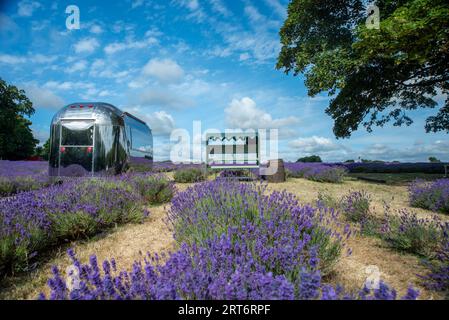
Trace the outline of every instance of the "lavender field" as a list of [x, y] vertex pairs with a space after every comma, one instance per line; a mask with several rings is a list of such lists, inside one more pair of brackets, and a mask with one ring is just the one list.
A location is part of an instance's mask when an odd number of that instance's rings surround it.
[[[287, 182], [272, 184], [262, 181], [240, 182], [224, 174], [216, 176], [204, 174], [199, 166], [156, 163], [154, 173], [135, 170], [119, 176], [106, 178], [80, 178], [54, 183], [45, 178], [46, 162], [11, 162], [1, 161], [2, 184], [19, 186], [4, 192], [0, 201], [0, 297], [6, 299], [322, 299], [445, 299], [449, 288], [449, 226], [448, 222], [449, 180], [445, 179], [398, 184], [377, 184], [355, 179], [343, 164], [286, 163]], [[377, 267], [379, 277], [372, 288], [367, 280], [367, 270]], [[26, 186], [16, 181], [30, 181]]]
[[48, 163], [44, 161], [16, 161], [0, 160], [0, 197], [11, 195], [21, 191], [35, 190], [50, 184], [47, 173], [48, 169]]

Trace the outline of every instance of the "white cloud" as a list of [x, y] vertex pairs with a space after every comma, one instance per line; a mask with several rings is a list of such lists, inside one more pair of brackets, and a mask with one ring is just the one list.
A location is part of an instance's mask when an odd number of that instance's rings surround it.
[[91, 53], [95, 51], [98, 46], [99, 48], [99, 42], [94, 38], [86, 38], [81, 40], [74, 45], [76, 53]]
[[113, 95], [112, 92], [111, 92], [108, 90], [103, 90], [99, 92], [98, 95], [100, 97], [110, 96]]
[[413, 162], [418, 161], [427, 161], [429, 156], [435, 156], [444, 162], [449, 162], [449, 140], [437, 140], [430, 143], [425, 143], [422, 141], [418, 144], [414, 144], [411, 146], [401, 147], [396, 147], [392, 145], [387, 145], [379, 143], [375, 143], [365, 148], [361, 153], [361, 157], [373, 160], [382, 160], [389, 161], [393, 160], [404, 161], [409, 161]]
[[221, 0], [209, 0], [210, 3], [212, 8], [215, 12], [219, 13], [225, 17], [231, 16], [232, 14]]
[[90, 88], [86, 90], [84, 90], [80, 93], [80, 97], [84, 100], [97, 100], [97, 99], [99, 95], [99, 91], [97, 88], [93, 87]]
[[220, 57], [226, 57], [236, 53], [238, 59], [240, 54], [248, 53], [250, 56], [249, 62], [260, 63], [272, 63], [277, 57], [281, 47], [278, 35], [278, 31], [281, 25], [281, 21], [270, 19], [260, 13], [258, 9], [254, 6], [247, 4], [244, 9], [244, 13], [248, 17], [249, 27], [245, 25], [241, 24], [221, 21], [217, 23], [216, 19], [210, 19], [210, 25], [213, 30], [221, 36], [225, 45], [217, 50], [205, 50], [204, 55], [208, 57], [212, 55]]
[[101, 34], [103, 31], [102, 27], [98, 25], [95, 25], [95, 24], [91, 26], [89, 31], [92, 33], [97, 34]]
[[245, 61], [249, 59], [250, 57], [250, 55], [249, 54], [245, 52], [245, 53], [240, 54], [239, 59], [241, 61]]
[[38, 87], [38, 86], [34, 84], [24, 85], [24, 89], [28, 98], [32, 101], [34, 107], [41, 108], [61, 108], [65, 104], [63, 99], [52, 92], [48, 89], [42, 87]]
[[31, 21], [31, 30], [34, 31], [40, 31], [46, 28], [50, 25], [50, 20], [34, 20], [36, 21]]
[[411, 162], [427, 162], [430, 156], [434, 156], [443, 161], [449, 161], [449, 141], [443, 140], [438, 140], [431, 142], [418, 141], [407, 147], [402, 143], [385, 144], [379, 143], [374, 143], [355, 149], [343, 144], [339, 144], [328, 138], [316, 136], [310, 137], [303, 137], [293, 140], [288, 143], [289, 149], [282, 154], [293, 160], [301, 156], [305, 156], [315, 154], [320, 156], [324, 161], [333, 162], [344, 161], [348, 159], [356, 159], [360, 158], [372, 160]]
[[24, 63], [28, 60], [24, 57], [20, 56], [16, 56], [5, 54], [1, 54], [0, 57], [0, 63], [9, 64], [13, 64]]
[[155, 29], [154, 27], [150, 29], [145, 32], [145, 37], [161, 37], [163, 34], [163, 32], [162, 32], [156, 28]]
[[264, 21], [265, 19], [265, 18], [254, 6], [248, 5], [244, 8], [245, 15], [246, 14], [252, 23], [260, 23]]
[[170, 90], [163, 88], [151, 88], [142, 91], [133, 95], [130, 99], [134, 99], [138, 103], [142, 105], [155, 106], [159, 107], [163, 106], [164, 107], [178, 109], [189, 106], [191, 106], [195, 103], [192, 100], [186, 97], [175, 94]]
[[124, 31], [129, 32], [133, 30], [134, 30], [135, 26], [132, 24], [126, 23], [122, 20], [117, 20], [112, 27], [112, 31], [115, 33], [120, 33]]
[[142, 6], [142, 5], [144, 1], [142, 0], [134, 0], [131, 5], [132, 9]]
[[324, 137], [313, 136], [311, 137], [303, 137], [293, 140], [288, 143], [289, 147], [300, 150], [305, 153], [318, 153], [339, 150], [343, 148], [329, 139]]
[[186, 8], [191, 12], [185, 17], [188, 19], [192, 19], [197, 22], [203, 22], [206, 18], [207, 16], [200, 4], [198, 0], [177, 0], [174, 2], [181, 6]]
[[282, 5], [278, 0], [265, 0], [266, 4], [273, 9], [280, 18], [285, 19], [287, 15], [287, 6]]
[[171, 134], [172, 130], [174, 130], [175, 126], [175, 121], [171, 115], [164, 111], [158, 111], [146, 116], [142, 117], [147, 123], [150, 127], [154, 135], [163, 135], [167, 136]]
[[200, 79], [190, 79], [190, 77], [178, 85], [174, 85], [173, 87], [177, 92], [194, 97], [195, 97], [206, 94], [212, 91], [211, 84], [207, 82]]
[[[268, 31], [261, 27], [261, 30], [249, 30], [233, 26], [235, 25], [220, 24], [216, 30], [222, 37], [225, 44], [225, 46], [216, 46], [212, 49], [204, 51], [204, 55], [208, 57], [212, 56], [221, 57], [228, 57], [236, 53], [238, 58], [240, 54], [250, 54], [250, 59], [247, 60], [258, 63], [265, 63], [273, 61], [278, 55], [281, 46], [275, 32]], [[257, 25], [265, 25], [265, 22], [261, 22]]]
[[95, 84], [88, 82], [74, 82], [66, 81], [62, 82], [52, 81], [47, 81], [44, 85], [44, 87], [49, 89], [56, 90], [68, 90], [83, 89], [87, 89], [94, 88]]
[[104, 50], [106, 54], [112, 54], [116, 52], [121, 51], [125, 49], [126, 49], [126, 44], [124, 43], [115, 42], [115, 43], [110, 44], [105, 47]]
[[157, 39], [153, 37], [149, 37], [141, 41], [135, 41], [129, 40], [126, 42], [115, 42], [108, 45], [104, 48], [105, 53], [110, 55], [124, 50], [131, 49], [137, 49], [148, 48], [158, 43]]
[[105, 66], [105, 61], [102, 59], [96, 59], [91, 65], [91, 73], [95, 72], [101, 69]]
[[28, 56], [17, 56], [6, 54], [0, 54], [0, 63], [9, 64], [14, 64], [12, 65], [18, 64], [31, 62], [29, 63], [35, 63], [39, 64], [46, 63], [50, 63], [56, 60], [58, 56], [47, 56], [40, 54], [28, 54]]
[[233, 51], [230, 47], [224, 47], [216, 46], [212, 49], [206, 50], [205, 53], [208, 56], [212, 56], [217, 57], [224, 58], [228, 57], [232, 55]]
[[65, 69], [65, 72], [70, 73], [72, 73], [85, 70], [87, 67], [87, 63], [84, 59], [73, 64], [72, 66]]
[[151, 76], [156, 78], [162, 83], [172, 83], [180, 81], [184, 77], [184, 72], [182, 68], [174, 61], [170, 59], [165, 59], [161, 60], [156, 58], [150, 60], [144, 67], [142, 71], [144, 75]]
[[233, 128], [250, 129], [283, 129], [296, 124], [300, 121], [297, 118], [292, 116], [283, 118], [273, 119], [272, 115], [265, 111], [257, 107], [255, 101], [248, 97], [245, 97], [240, 100], [234, 98], [226, 109], [225, 107], [225, 118], [227, 125]]
[[186, 3], [186, 5], [189, 9], [193, 11], [198, 9], [199, 7], [199, 5], [198, 0], [188, 0], [184, 2]]
[[129, 71], [124, 70], [122, 71], [115, 71], [111, 69], [108, 68], [101, 71], [97, 74], [96, 75], [96, 76], [106, 78], [115, 79], [117, 83], [123, 81], [123, 79], [129, 75]]
[[30, 56], [29, 60], [33, 63], [44, 63], [46, 64], [54, 62], [57, 58], [56, 56], [47, 56], [40, 54], [36, 54], [31, 56]]
[[146, 85], [146, 81], [145, 80], [140, 78], [141, 79], [136, 79], [129, 82], [128, 83], [128, 87], [134, 89], [141, 88], [145, 86]]
[[28, 17], [32, 16], [34, 11], [42, 6], [39, 2], [35, 1], [23, 0], [18, 3], [18, 9], [17, 14], [20, 16], [24, 17]]

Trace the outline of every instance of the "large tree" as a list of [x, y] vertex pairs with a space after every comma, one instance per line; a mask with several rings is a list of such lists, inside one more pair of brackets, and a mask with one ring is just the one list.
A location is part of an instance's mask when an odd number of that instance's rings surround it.
[[407, 112], [419, 108], [436, 108], [435, 96], [439, 95], [446, 98], [445, 102], [434, 115], [427, 118], [425, 128], [427, 132], [449, 131], [449, 2], [445, 0], [380, 0], [375, 2], [380, 11], [380, 29], [368, 28], [365, 23], [368, 15], [366, 11], [367, 1], [355, 0], [292, 0], [288, 7], [288, 16], [280, 32], [282, 48], [278, 58], [277, 68], [296, 75], [303, 73], [310, 97], [326, 91], [332, 98], [326, 112], [334, 119], [334, 133], [337, 138], [348, 137], [362, 124], [370, 132], [373, 126], [382, 126], [391, 119], [397, 127], [403, 124], [410, 125], [412, 121]]
[[12, 85], [8, 85], [5, 81], [0, 78], [0, 159], [18, 160], [26, 158], [33, 155], [35, 146], [39, 142], [34, 138], [30, 128], [31, 122], [25, 117], [32, 115], [35, 111], [30, 100], [25, 96], [25, 92]]

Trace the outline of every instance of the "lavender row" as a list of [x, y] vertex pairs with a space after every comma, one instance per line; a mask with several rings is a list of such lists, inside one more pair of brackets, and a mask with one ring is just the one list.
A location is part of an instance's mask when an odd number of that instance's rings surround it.
[[342, 182], [347, 173], [347, 169], [341, 165], [336, 165], [317, 163], [302, 163], [299, 162], [295, 163], [285, 163], [285, 167], [287, 171], [287, 175], [292, 177], [299, 178], [303, 178], [314, 181], [321, 182], [339, 183]]
[[352, 173], [419, 173], [440, 174], [444, 174], [445, 171], [444, 166], [449, 164], [449, 163], [409, 163], [387, 162], [371, 162], [367, 163], [359, 162], [352, 163], [340, 163], [344, 166]]
[[[341, 285], [334, 286], [323, 283], [320, 272], [316, 267], [317, 258], [312, 255], [307, 263], [309, 267], [303, 269], [294, 282], [289, 281], [285, 276], [267, 272], [252, 258], [251, 253], [246, 247], [233, 245], [231, 235], [212, 240], [202, 247], [191, 247], [184, 245], [176, 252], [170, 255], [165, 263], [157, 256], [148, 255], [142, 261], [133, 263], [131, 271], [119, 271], [114, 259], [103, 261], [101, 268], [95, 255], [91, 255], [89, 263], [83, 264], [77, 259], [73, 251], [69, 250], [69, 254], [77, 271], [76, 281], [68, 280], [56, 266], [52, 268], [52, 276], [48, 282], [51, 293], [47, 296], [41, 292], [38, 298], [57, 300], [69, 299], [74, 300], [167, 300], [192, 299], [205, 300], [292, 300], [296, 299], [307, 300], [317, 299], [326, 300], [394, 300], [398, 298], [396, 291], [381, 280], [378, 288], [372, 289], [365, 287], [357, 292], [346, 291]], [[406, 300], [416, 300], [420, 292], [410, 287], [405, 295], [399, 298]]]
[[39, 189], [43, 187], [49, 186], [51, 182], [47, 174], [48, 167], [48, 163], [43, 161], [14, 161], [0, 160], [0, 197], [5, 196], [10, 196], [19, 192]]
[[11, 198], [0, 200], [0, 273], [33, 268], [29, 261], [34, 261], [34, 257], [45, 248], [67, 240], [89, 237], [118, 224], [141, 221], [149, 213], [141, 206], [147, 202], [156, 203], [169, 201], [174, 194], [173, 185], [160, 176], [132, 175], [113, 178], [83, 179], [76, 179], [35, 191], [23, 192]]
[[[165, 257], [147, 255], [142, 261], [134, 263], [130, 271], [119, 271], [114, 260], [104, 261], [101, 270], [95, 256], [91, 257], [89, 264], [82, 265], [71, 250], [70, 254], [80, 280], [75, 283], [62, 275], [58, 268], [53, 268], [53, 276], [48, 282], [51, 292], [49, 298], [41, 294], [40, 298], [61, 299], [397, 299], [397, 292], [384, 283], [374, 290], [364, 288], [358, 292], [348, 292], [340, 286], [333, 287], [323, 282], [323, 276], [329, 273], [345, 247], [345, 240], [352, 234], [349, 226], [339, 224], [337, 211], [320, 206], [316, 208], [306, 205], [301, 205], [293, 195], [286, 192], [266, 193], [266, 185], [242, 184], [227, 180], [218, 180], [197, 184], [174, 196], [167, 220], [180, 246], [179, 250]], [[411, 287], [404, 299], [416, 299], [419, 293]]]

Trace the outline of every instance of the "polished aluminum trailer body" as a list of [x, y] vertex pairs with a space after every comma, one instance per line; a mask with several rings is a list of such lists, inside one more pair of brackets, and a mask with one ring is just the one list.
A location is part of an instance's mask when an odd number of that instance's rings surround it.
[[132, 164], [143, 165], [151, 167], [153, 159], [153, 142], [151, 129], [141, 120], [119, 109], [111, 104], [97, 102], [95, 103], [78, 103], [70, 104], [61, 109], [53, 118], [51, 125], [50, 141], [49, 176], [97, 176], [118, 174], [124, 171]]

